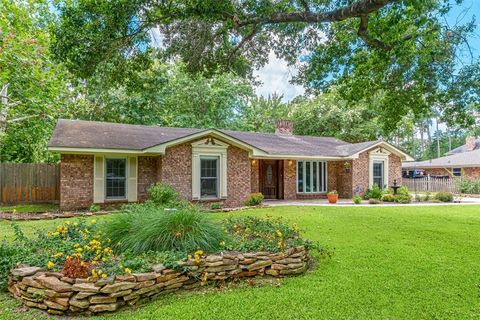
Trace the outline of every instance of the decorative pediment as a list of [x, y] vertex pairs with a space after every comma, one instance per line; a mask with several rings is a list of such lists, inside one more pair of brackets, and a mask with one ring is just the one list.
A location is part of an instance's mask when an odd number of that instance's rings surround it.
[[193, 148], [209, 148], [209, 149], [213, 148], [224, 149], [228, 148], [229, 145], [219, 140], [212, 137], [207, 137], [207, 138], [194, 142], [191, 144]]
[[380, 156], [387, 156], [391, 154], [388, 150], [382, 147], [379, 147], [369, 152], [370, 155], [375, 156], [375, 155]]

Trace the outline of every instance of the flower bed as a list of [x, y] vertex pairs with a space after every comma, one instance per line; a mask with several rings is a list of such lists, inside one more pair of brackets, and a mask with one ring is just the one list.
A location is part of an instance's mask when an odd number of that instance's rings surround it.
[[133, 305], [156, 298], [164, 294], [181, 289], [190, 290], [214, 281], [223, 281], [229, 279], [262, 276], [282, 277], [290, 275], [296, 275], [304, 273], [307, 269], [309, 258], [308, 250], [303, 246], [286, 249], [282, 252], [257, 252], [253, 253], [227, 252], [221, 254], [205, 255], [199, 251], [195, 252], [194, 256], [180, 262], [179, 264], [183, 271], [179, 271], [165, 267], [161, 264], [153, 266], [151, 272], [127, 274], [88, 280], [84, 278], [73, 279], [59, 272], [50, 272], [38, 267], [24, 267], [13, 269], [10, 274], [8, 289], [14, 297], [22, 301], [24, 305], [45, 310], [49, 313], [58, 315], [69, 314], [111, 312], [116, 310], [125, 305]]

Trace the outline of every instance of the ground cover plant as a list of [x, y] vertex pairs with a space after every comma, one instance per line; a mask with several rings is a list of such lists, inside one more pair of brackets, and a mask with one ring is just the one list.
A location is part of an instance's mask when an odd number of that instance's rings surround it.
[[9, 206], [0, 206], [0, 213], [8, 212], [11, 213], [13, 212], [18, 213], [38, 213], [51, 212], [58, 211], [59, 209], [58, 205], [54, 204], [21, 204], [23, 205]]
[[[127, 309], [113, 315], [100, 316], [94, 319], [212, 319], [292, 319], [292, 312], [296, 319], [478, 319], [480, 315], [480, 303], [478, 295], [478, 285], [480, 281], [480, 258], [477, 253], [480, 240], [480, 206], [460, 205], [440, 206], [413, 206], [391, 207], [368, 206], [354, 207], [317, 207], [297, 206], [264, 208], [244, 211], [211, 213], [215, 221], [246, 216], [282, 218], [291, 226], [296, 223], [306, 238], [320, 242], [336, 251], [331, 259], [320, 260], [319, 266], [303, 276], [285, 279], [280, 284], [276, 282], [254, 288], [241, 286], [235, 290], [228, 288], [218, 291], [205, 290], [185, 294], [168, 296], [134, 310]], [[53, 318], [38, 311], [19, 308], [19, 303], [4, 292], [0, 292], [0, 319], [31, 319], [44, 320]], [[27, 235], [36, 229], [45, 231], [55, 227], [58, 221], [47, 220], [18, 222]], [[0, 232], [13, 242], [14, 234], [9, 222], [1, 221]], [[116, 217], [111, 215], [96, 218], [99, 223]]]

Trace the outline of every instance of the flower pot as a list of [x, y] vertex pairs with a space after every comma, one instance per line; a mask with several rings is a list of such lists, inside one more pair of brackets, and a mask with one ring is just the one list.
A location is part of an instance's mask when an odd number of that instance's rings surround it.
[[336, 203], [338, 199], [338, 194], [327, 194], [327, 196], [329, 203]]

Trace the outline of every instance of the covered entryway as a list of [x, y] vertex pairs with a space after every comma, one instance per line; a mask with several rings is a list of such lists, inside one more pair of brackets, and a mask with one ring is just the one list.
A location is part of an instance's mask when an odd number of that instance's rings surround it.
[[259, 172], [260, 184], [260, 191], [264, 195], [265, 199], [283, 199], [283, 161], [277, 160], [260, 160]]

